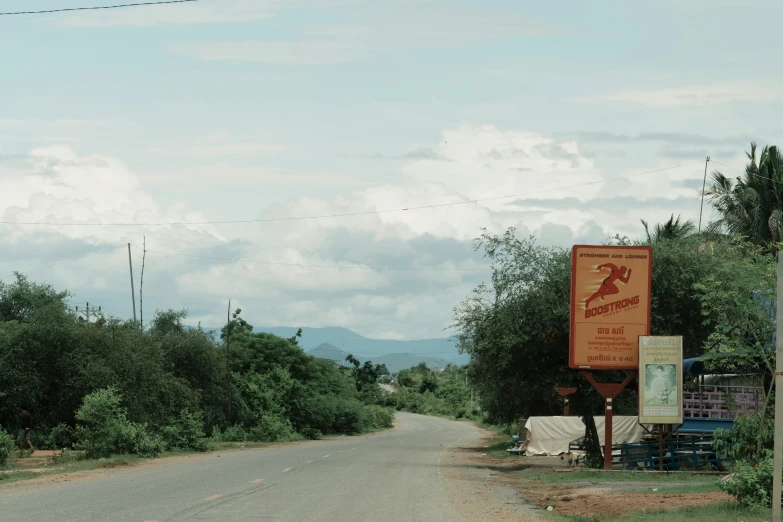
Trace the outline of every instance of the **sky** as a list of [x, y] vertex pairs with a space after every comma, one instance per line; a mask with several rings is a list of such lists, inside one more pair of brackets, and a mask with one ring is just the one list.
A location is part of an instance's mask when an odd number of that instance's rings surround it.
[[[783, 2], [766, 0], [563, 1], [559, 2], [435, 0], [376, 2], [353, 0], [204, 0], [181, 4], [0, 18], [0, 172], [0, 279], [10, 281], [14, 271], [72, 293], [71, 306], [97, 306], [121, 318], [133, 317], [127, 243], [131, 244], [137, 310], [142, 303], [146, 323], [157, 310], [188, 308], [189, 323], [215, 327], [225, 322], [228, 300], [251, 324], [267, 326], [341, 326], [374, 338], [415, 339], [449, 335], [455, 307], [492, 274], [474, 241], [483, 229], [499, 235], [509, 227], [546, 245], [600, 244], [616, 234], [642, 238], [641, 218], [655, 224], [673, 215], [698, 221], [705, 157], [712, 157], [707, 171], [740, 176], [751, 140], [763, 145], [783, 143], [779, 31]], [[1, 0], [0, 11], [111, 5], [99, 0]], [[138, 296], [145, 241], [143, 296]], [[715, 217], [705, 203], [704, 223]]]

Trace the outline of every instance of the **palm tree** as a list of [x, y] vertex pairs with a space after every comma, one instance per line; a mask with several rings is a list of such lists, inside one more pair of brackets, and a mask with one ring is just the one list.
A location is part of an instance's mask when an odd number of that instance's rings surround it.
[[660, 223], [656, 224], [652, 232], [650, 230], [648, 224], [645, 220], [641, 220], [647, 236], [648, 243], [652, 243], [661, 240], [677, 240], [691, 235], [696, 229], [694, 222], [692, 220], [680, 221], [679, 214], [675, 220], [673, 213], [669, 220], [662, 224]]
[[752, 141], [750, 152], [746, 154], [749, 161], [746, 167], [744, 176], [731, 180], [717, 170], [712, 175], [712, 184], [704, 192], [712, 205], [720, 214], [721, 218], [710, 224], [708, 229], [715, 232], [723, 231], [744, 237], [758, 245], [767, 246], [780, 241], [783, 236], [783, 155], [776, 146], [765, 146], [757, 160], [757, 145]]

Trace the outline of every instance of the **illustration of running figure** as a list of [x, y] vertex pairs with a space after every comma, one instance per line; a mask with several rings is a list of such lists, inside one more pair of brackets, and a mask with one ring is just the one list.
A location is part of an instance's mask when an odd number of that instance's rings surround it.
[[627, 285], [632, 271], [624, 266], [618, 268], [614, 263], [607, 263], [598, 266], [596, 271], [600, 271], [605, 268], [609, 268], [610, 272], [609, 277], [605, 278], [597, 291], [585, 301], [585, 307], [587, 308], [590, 302], [599, 297], [603, 300], [605, 296], [619, 293], [619, 290], [614, 282], [618, 280]]

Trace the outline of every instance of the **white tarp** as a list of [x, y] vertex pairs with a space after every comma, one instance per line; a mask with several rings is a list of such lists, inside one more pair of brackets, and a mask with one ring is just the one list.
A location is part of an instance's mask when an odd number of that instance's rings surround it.
[[[528, 431], [528, 444], [526, 450], [526, 455], [559, 455], [568, 451], [569, 443], [584, 436], [585, 432], [585, 426], [580, 417], [554, 416], [556, 417], [530, 417], [525, 426]], [[612, 416], [612, 444], [640, 442], [644, 434], [644, 430], [639, 425], [637, 416]], [[605, 418], [596, 416], [595, 421], [600, 443], [603, 449], [605, 441]]]

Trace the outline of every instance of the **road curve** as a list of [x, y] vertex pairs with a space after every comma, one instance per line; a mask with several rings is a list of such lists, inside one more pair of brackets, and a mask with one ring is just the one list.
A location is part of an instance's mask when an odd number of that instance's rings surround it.
[[399, 412], [395, 429], [376, 434], [228, 452], [217, 452], [189, 459], [173, 459], [106, 473], [100, 479], [36, 484], [16, 483], [0, 487], [0, 512], [3, 520], [47, 522], [86, 521], [178, 522], [185, 521], [336, 521], [355, 522], [418, 521], [448, 522], [463, 520], [449, 502], [441, 460], [448, 447], [475, 437], [477, 430], [473, 425]]

